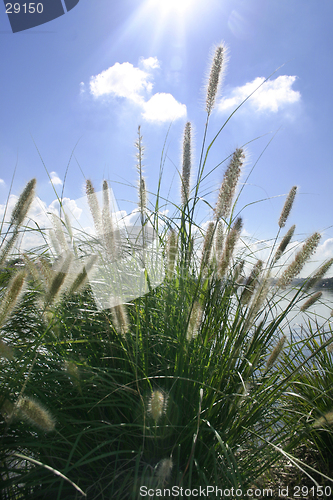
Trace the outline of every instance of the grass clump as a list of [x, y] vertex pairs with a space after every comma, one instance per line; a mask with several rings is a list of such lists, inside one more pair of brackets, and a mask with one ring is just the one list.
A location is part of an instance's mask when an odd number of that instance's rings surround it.
[[[58, 244], [57, 259], [51, 264], [51, 247], [44, 248], [43, 253], [24, 257], [24, 269], [2, 284], [0, 311], [4, 311], [2, 338], [15, 347], [15, 358], [8, 355], [0, 376], [1, 440], [0, 467], [5, 498], [44, 499], [89, 498], [138, 499], [146, 488], [153, 488], [157, 499], [161, 488], [195, 488], [213, 485], [221, 489], [241, 489], [245, 498], [247, 489], [258, 482], [274, 463], [291, 455], [304, 440], [310, 439], [326, 409], [318, 411], [315, 398], [299, 396], [317, 410], [309, 425], [304, 425], [308, 406], [296, 413], [291, 389], [309, 386], [302, 379], [306, 359], [298, 360], [299, 346], [280, 333], [287, 325], [287, 315], [307, 293], [295, 288], [285, 307], [280, 307], [280, 295], [314, 252], [321, 236], [317, 233], [308, 239], [291, 264], [278, 276], [277, 260], [284, 254], [294, 234], [295, 226], [290, 229], [276, 250], [274, 245], [267, 261], [258, 258], [252, 267], [242, 245], [242, 219], [234, 216], [237, 187], [244, 158], [244, 148], [237, 148], [226, 170], [212, 217], [205, 232], [193, 216], [200, 202], [199, 190], [209, 151], [215, 140], [206, 149], [205, 140], [208, 123], [215, 101], [224, 59], [224, 46], [216, 50], [208, 85], [206, 126], [195, 186], [190, 190], [191, 158], [191, 123], [185, 125], [180, 202], [171, 218], [161, 214], [161, 199], [157, 193], [153, 212], [148, 209], [147, 193], [142, 170], [143, 149], [140, 128], [137, 144], [140, 227], [134, 236], [126, 239], [115, 225], [109, 205], [108, 184], [104, 180], [102, 211], [92, 182], [87, 180], [86, 192], [95, 227], [95, 235], [79, 245], [67, 218], [53, 220], [53, 238]], [[125, 279], [122, 264], [124, 260], [132, 278], [135, 274], [131, 267], [135, 255], [139, 256], [145, 292], [129, 301], [122, 299], [134, 283]], [[148, 264], [154, 238], [157, 234], [157, 257], [162, 256], [165, 278], [156, 285]], [[27, 284], [20, 308], [8, 310], [7, 299], [24, 273]], [[280, 217], [278, 233], [286, 224], [297, 189], [292, 187]], [[95, 300], [94, 287], [101, 277], [105, 278], [107, 297], [101, 308]], [[284, 359], [294, 351], [293, 361], [287, 371]], [[324, 350], [318, 349], [308, 358], [313, 360]], [[89, 272], [103, 269], [96, 280]], [[22, 220], [15, 214], [17, 229]]]

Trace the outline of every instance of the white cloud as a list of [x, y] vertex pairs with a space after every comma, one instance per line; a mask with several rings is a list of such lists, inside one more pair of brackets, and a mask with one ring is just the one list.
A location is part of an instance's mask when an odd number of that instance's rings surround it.
[[[76, 201], [69, 198], [63, 198], [62, 203], [62, 205], [71, 222], [73, 223], [73, 219], [74, 220], [78, 221], [80, 218], [83, 210], [78, 205]], [[59, 201], [56, 199], [49, 205], [48, 210], [50, 212], [57, 214], [59, 214]]]
[[90, 83], [90, 92], [96, 97], [110, 94], [119, 97], [127, 98], [136, 102], [139, 102], [143, 100], [142, 94], [146, 91], [150, 92], [153, 86], [149, 79], [149, 75], [147, 72], [135, 67], [130, 62], [120, 63], [117, 62], [106, 70], [97, 75], [92, 77]]
[[141, 58], [138, 63], [143, 69], [133, 66], [130, 62], [117, 63], [95, 76], [91, 77], [90, 84], [90, 91], [93, 96], [97, 98], [106, 95], [124, 98], [135, 103], [141, 107], [142, 111], [142, 118], [148, 121], [162, 123], [171, 121], [186, 116], [187, 110], [185, 105], [180, 103], [170, 93], [157, 93], [150, 96], [153, 88], [152, 77], [152, 72], [160, 67], [159, 60], [155, 57], [150, 57], [145, 59]]
[[186, 105], [179, 103], [171, 94], [167, 93], [157, 93], [152, 96], [144, 105], [143, 118], [149, 121], [155, 121], [160, 122], [171, 121], [186, 116]]
[[157, 58], [155, 57], [150, 57], [145, 59], [141, 57], [139, 63], [147, 70], [151, 69], [155, 69], [160, 68], [160, 64]]
[[[324, 260], [328, 260], [332, 258], [333, 254], [333, 238], [327, 238], [323, 243], [319, 245], [315, 255], [316, 258], [321, 261]], [[332, 268], [331, 275], [333, 274], [333, 270]]]
[[0, 186], [5, 185], [5, 181], [2, 179], [0, 179]]
[[62, 181], [59, 177], [57, 173], [54, 171], [50, 173], [51, 181], [49, 181], [53, 183], [53, 185], [62, 185]]
[[[269, 80], [262, 85], [251, 97], [248, 102], [251, 107], [258, 111], [264, 111], [277, 112], [283, 107], [297, 102], [300, 100], [301, 96], [300, 92], [292, 89], [292, 86], [297, 77], [295, 76], [282, 75], [274, 80]], [[233, 110], [261, 84], [266, 80], [262, 77], [257, 77], [256, 79], [241, 86], [234, 88], [228, 97], [223, 98], [218, 105], [218, 109], [223, 112]]]

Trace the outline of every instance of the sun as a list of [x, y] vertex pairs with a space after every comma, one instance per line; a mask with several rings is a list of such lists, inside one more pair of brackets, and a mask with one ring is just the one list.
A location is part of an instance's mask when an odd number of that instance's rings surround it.
[[195, 8], [195, 4], [198, 4], [198, 0], [148, 0], [148, 5], [153, 8], [158, 10], [161, 17], [175, 16], [180, 17], [188, 14]]

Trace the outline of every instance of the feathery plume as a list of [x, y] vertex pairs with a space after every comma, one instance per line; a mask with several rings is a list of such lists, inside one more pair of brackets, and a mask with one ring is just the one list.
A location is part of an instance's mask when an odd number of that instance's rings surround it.
[[111, 309], [112, 316], [115, 328], [117, 332], [123, 336], [125, 336], [129, 329], [129, 325], [127, 313], [125, 306], [123, 304], [119, 304]]
[[70, 239], [70, 243], [72, 244], [74, 239], [72, 225], [69, 217], [67, 213], [64, 210], [65, 226], [66, 228]]
[[181, 188], [181, 200], [183, 207], [188, 202], [189, 198], [191, 167], [191, 123], [187, 122], [185, 126], [183, 142], [183, 158], [182, 165]]
[[214, 235], [215, 223], [211, 221], [208, 225], [203, 245], [202, 255], [200, 268], [202, 273], [205, 270], [208, 264], [212, 248], [214, 237]]
[[177, 241], [177, 237], [176, 232], [172, 229], [171, 228], [170, 233], [168, 239], [167, 246], [167, 250], [166, 255], [167, 259], [167, 275], [169, 279], [172, 277], [174, 270], [175, 263], [178, 251]]
[[142, 143], [142, 137], [140, 132], [142, 127], [138, 126], [138, 138], [134, 145], [137, 149], [138, 153], [137, 151], [136, 157], [138, 161], [137, 164], [137, 168], [139, 176], [138, 184], [139, 198], [139, 207], [141, 215], [142, 226], [144, 221], [144, 216], [146, 212], [147, 202], [147, 197], [146, 184], [143, 175], [143, 165], [144, 147]]
[[20, 196], [14, 208], [11, 216], [10, 225], [14, 225], [19, 226], [23, 221], [29, 209], [34, 197], [36, 184], [36, 179], [34, 178], [28, 182], [26, 186]]
[[35, 400], [28, 397], [21, 397], [18, 401], [16, 405], [16, 409], [21, 417], [22, 417], [30, 423], [35, 426], [47, 432], [53, 431], [55, 427], [55, 422], [49, 411], [44, 408], [40, 403]]
[[329, 260], [321, 266], [319, 268], [316, 272], [313, 277], [308, 280], [303, 289], [304, 291], [308, 291], [309, 289], [314, 287], [318, 282], [326, 273], [332, 265], [333, 263], [333, 258]]
[[41, 284], [41, 280], [40, 275], [36, 266], [34, 262], [29, 258], [27, 254], [23, 254], [22, 256], [25, 264], [28, 269], [30, 273], [30, 274], [38, 286], [39, 285]]
[[218, 269], [217, 271], [219, 279], [222, 279], [226, 272], [230, 263], [234, 250], [242, 229], [242, 218], [237, 218], [232, 228], [229, 232], [227, 236], [223, 252], [220, 261], [218, 265]]
[[78, 274], [73, 282], [70, 287], [69, 291], [70, 293], [74, 293], [82, 289], [87, 282], [88, 278], [88, 274], [89, 272], [95, 264], [98, 259], [98, 255], [91, 255], [93, 256], [89, 257], [86, 263], [80, 273], [78, 273]]
[[173, 466], [173, 462], [171, 458], [172, 457], [165, 459], [164, 459], [159, 463], [156, 475], [158, 479], [158, 484], [163, 486], [168, 479], [171, 473]]
[[55, 275], [52, 281], [49, 286], [49, 288], [45, 295], [45, 300], [44, 298], [45, 305], [49, 305], [57, 301], [61, 296], [64, 291], [64, 283], [67, 276], [68, 271], [73, 259], [73, 253], [68, 252], [64, 259], [60, 269]]
[[284, 334], [280, 339], [276, 346], [272, 352], [267, 362], [266, 367], [266, 372], [271, 368], [280, 354], [283, 348], [284, 342], [285, 344], [286, 337]]
[[206, 98], [206, 111], [209, 117], [215, 104], [218, 91], [222, 81], [223, 72], [225, 64], [226, 48], [221, 44], [216, 47], [210, 71], [208, 82]]
[[4, 248], [1, 249], [0, 256], [0, 266], [4, 263], [14, 244], [19, 234], [18, 230], [16, 227], [11, 237], [6, 242]]
[[140, 180], [139, 193], [139, 205], [140, 211], [142, 214], [143, 216], [146, 212], [147, 206], [147, 194], [145, 178], [143, 177], [142, 176]]
[[253, 301], [246, 322], [247, 324], [251, 324], [251, 323], [259, 311], [263, 304], [269, 292], [270, 288], [270, 270], [269, 270], [266, 275], [263, 281], [260, 285], [253, 299]]
[[[67, 252], [69, 249], [68, 243], [67, 243], [63, 224], [61, 219], [54, 214], [51, 214], [52, 226], [53, 224], [54, 230], [54, 234], [55, 240], [58, 244], [58, 246], [60, 245], [62, 253], [63, 252]], [[52, 237], [50, 233], [50, 235], [52, 241]], [[57, 251], [57, 248], [54, 249]]]
[[19, 300], [22, 295], [24, 288], [26, 276], [26, 270], [21, 270], [15, 274], [9, 283], [6, 291], [4, 296], [1, 301], [0, 308], [0, 327], [6, 322]]
[[9, 360], [12, 360], [14, 357], [13, 349], [1, 340], [0, 341], [0, 356]]
[[57, 256], [60, 256], [62, 251], [56, 237], [55, 233], [53, 229], [50, 229], [48, 233], [48, 236], [50, 240], [50, 242]]
[[263, 261], [259, 259], [254, 266], [244, 286], [244, 290], [243, 291], [240, 299], [242, 304], [248, 304], [253, 294], [255, 288], [258, 282], [259, 275], [260, 275], [263, 265]]
[[331, 425], [333, 424], [333, 411], [330, 411], [323, 416], [319, 418], [313, 423], [313, 427], [315, 428], [319, 428], [324, 426]]
[[236, 285], [237, 286], [241, 285], [240, 284], [238, 281], [238, 280], [241, 276], [244, 266], [245, 263], [243, 259], [236, 264], [236, 265], [234, 269], [234, 278], [233, 278]]
[[99, 236], [102, 232], [101, 214], [97, 196], [91, 181], [88, 179], [86, 182], [86, 192], [88, 204], [92, 215], [96, 231]]
[[158, 390], [154, 390], [151, 394], [148, 404], [148, 414], [152, 417], [155, 422], [156, 423], [166, 411], [167, 405], [167, 396], [162, 391]]
[[245, 156], [244, 152], [242, 148], [238, 148], [234, 153], [228, 167], [226, 171], [220, 188], [216, 205], [215, 210], [215, 219], [218, 220], [222, 218], [226, 219], [230, 214], [231, 208], [237, 185], [240, 175], [242, 166], [244, 162]]
[[40, 257], [38, 263], [38, 268], [43, 276], [47, 285], [48, 287], [52, 281], [53, 277], [53, 273], [51, 267], [51, 266], [47, 259]]
[[282, 275], [278, 281], [277, 286], [281, 288], [284, 288], [291, 283], [293, 279], [298, 275], [304, 266], [306, 262], [315, 251], [319, 243], [321, 236], [319, 233], [315, 233], [307, 239], [304, 244], [302, 248], [296, 255], [294, 260], [287, 268]]
[[297, 187], [298, 186], [293, 186], [290, 191], [288, 195], [281, 213], [280, 218], [278, 224], [280, 228], [283, 228], [289, 215], [296, 195]]
[[218, 262], [220, 259], [223, 248], [224, 236], [224, 230], [223, 232], [224, 225], [223, 223], [220, 219], [217, 224], [215, 236], [215, 246], [216, 258]]
[[116, 244], [114, 228], [112, 218], [110, 212], [109, 188], [106, 179], [103, 182], [103, 202], [102, 217], [103, 237], [107, 254], [110, 261], [115, 261], [117, 257], [117, 248]]
[[307, 310], [309, 308], [322, 296], [322, 292], [317, 292], [311, 297], [301, 306], [300, 310], [303, 312]]
[[280, 258], [293, 237], [296, 226], [294, 224], [288, 231], [282, 240], [276, 252], [273, 260], [273, 264], [275, 264]]
[[189, 342], [190, 341], [197, 335], [200, 328], [201, 322], [202, 321], [203, 309], [201, 305], [198, 301], [195, 301], [193, 305], [189, 320], [186, 338]]

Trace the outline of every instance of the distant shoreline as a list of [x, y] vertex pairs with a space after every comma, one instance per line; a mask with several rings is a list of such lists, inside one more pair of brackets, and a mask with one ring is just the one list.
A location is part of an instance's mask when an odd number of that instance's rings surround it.
[[[331, 278], [325, 278], [320, 280], [313, 288], [319, 290], [328, 290], [333, 291], [333, 277], [329, 277]], [[294, 280], [293, 281], [293, 285], [296, 286], [300, 286], [307, 280], [303, 279], [296, 279]]]

